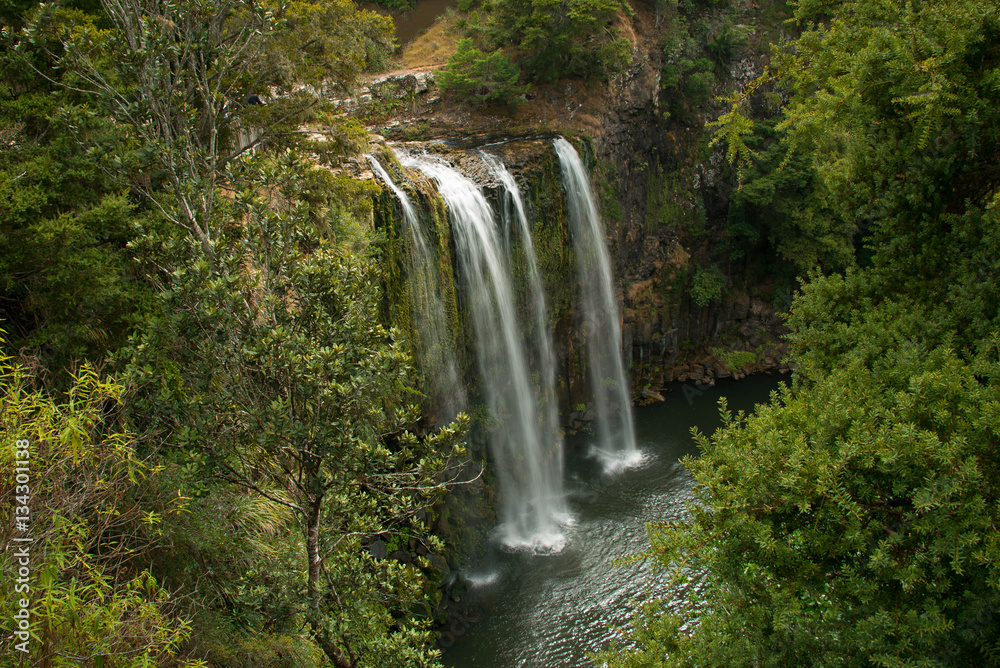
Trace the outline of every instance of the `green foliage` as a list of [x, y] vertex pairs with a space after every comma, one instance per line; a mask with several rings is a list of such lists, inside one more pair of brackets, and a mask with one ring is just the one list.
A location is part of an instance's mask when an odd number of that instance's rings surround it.
[[462, 454], [465, 418], [421, 440], [405, 430], [415, 419], [410, 360], [396, 334], [379, 324], [378, 267], [371, 259], [313, 236], [308, 206], [297, 198], [305, 165], [291, 153], [274, 160], [265, 157], [233, 163], [227, 181], [237, 187], [231, 220], [210, 264], [189, 237], [151, 239], [151, 248], [171, 269], [162, 290], [161, 307], [128, 352], [129, 377], [139, 391], [129, 410], [147, 433], [161, 433], [177, 451], [176, 459], [198, 477], [211, 474], [287, 510], [300, 533], [288, 546], [297, 553], [298, 571], [290, 563], [268, 578], [276, 589], [239, 595], [250, 608], [263, 606], [253, 596], [270, 596], [272, 606], [285, 603], [302, 614], [318, 646], [336, 665], [354, 665], [359, 660], [388, 667], [432, 665], [427, 621], [413, 611], [423, 596], [423, 578], [414, 567], [373, 559], [361, 548], [360, 537], [383, 533], [422, 537], [431, 546], [437, 545], [417, 518], [418, 510], [433, 504], [448, 483], [447, 466]]
[[373, 11], [359, 9], [352, 0], [326, 0], [318, 1], [298, 0], [283, 7], [282, 18], [266, 36], [268, 41], [263, 50], [265, 58], [255, 71], [259, 87], [269, 75], [286, 90], [305, 82], [316, 84], [331, 84], [348, 91], [362, 72], [383, 70], [393, 49], [394, 30], [391, 18]]
[[716, 265], [706, 267], [698, 265], [692, 280], [690, 291], [692, 299], [698, 306], [705, 307], [711, 302], [719, 300], [726, 285], [726, 277]]
[[[963, 210], [967, 199], [974, 205], [985, 204], [997, 182], [994, 172], [998, 138], [995, 98], [997, 55], [990, 47], [1000, 30], [994, 5], [983, 0], [967, 3], [944, 0], [914, 5], [894, 0], [874, 2], [846, 2], [836, 4], [836, 22], [829, 21], [830, 6], [804, 3], [796, 11], [796, 19], [809, 28], [774, 60], [777, 73], [794, 91], [779, 129], [787, 132], [792, 148], [807, 150], [845, 220], [875, 221], [897, 243], [938, 234], [932, 222], [941, 212]], [[751, 129], [739, 111], [754, 85], [735, 99], [732, 112], [720, 118], [719, 138], [726, 137], [731, 160], [738, 157], [744, 166], [753, 157], [743, 139]]]
[[[20, 637], [15, 642], [27, 641], [29, 659], [64, 667], [80, 665], [73, 657], [88, 657], [98, 665], [121, 667], [150, 666], [173, 655], [190, 631], [188, 623], [171, 616], [167, 593], [142, 565], [161, 515], [136, 497], [139, 484], [147, 483], [160, 472], [137, 458], [130, 435], [116, 428], [107, 418], [110, 408], [117, 406], [123, 389], [115, 382], [102, 379], [88, 366], [77, 372], [63, 402], [58, 402], [33, 386], [36, 381], [34, 370], [0, 356], [0, 498], [4, 512], [0, 539], [11, 548], [0, 554], [0, 611], [4, 633], [9, 639], [18, 627], [14, 617], [22, 598], [30, 607], [30, 638]], [[15, 507], [27, 505], [31, 507], [27, 532], [15, 532]], [[180, 513], [183, 499], [177, 498], [174, 504], [152, 508]], [[28, 548], [27, 562], [16, 554], [14, 546]], [[27, 563], [30, 575], [19, 580], [18, 570]], [[16, 479], [15, 472], [27, 470], [28, 482]], [[31, 536], [31, 543], [15, 543], [13, 537]], [[8, 643], [7, 651], [14, 657], [14, 648]]]
[[614, 163], [610, 162], [601, 162], [595, 170], [596, 180], [596, 193], [599, 200], [602, 217], [606, 220], [618, 222], [622, 221], [623, 213], [618, 198], [620, 187]]
[[739, 52], [745, 48], [751, 29], [736, 22], [738, 17], [728, 3], [706, 3], [702, 6], [671, 0], [657, 3], [657, 23], [664, 33], [663, 54], [660, 82], [663, 103], [672, 117], [685, 123], [696, 123], [712, 98], [716, 82], [729, 77], [728, 67]]
[[752, 164], [752, 160], [758, 155], [746, 144], [746, 137], [752, 133], [753, 123], [742, 111], [748, 104], [750, 96], [770, 78], [766, 67], [764, 74], [748, 84], [744, 91], [723, 97], [723, 101], [731, 103], [730, 111], [720, 115], [718, 119], [707, 124], [711, 127], [717, 127], [710, 145], [724, 141], [727, 147], [726, 157], [729, 162], [737, 164], [739, 180], [743, 180], [743, 170]]
[[712, 353], [717, 355], [730, 372], [742, 372], [747, 365], [753, 363], [757, 360], [758, 356], [755, 352], [746, 350], [727, 350], [720, 348], [713, 348]]
[[493, 0], [483, 6], [486, 11], [485, 32], [489, 39], [497, 45], [516, 47], [522, 52], [519, 62], [532, 80], [550, 82], [565, 76], [585, 78], [605, 78], [624, 69], [632, 62], [632, 43], [610, 27], [617, 13], [629, 11], [619, 0]]
[[[304, 122], [316, 120], [323, 107], [317, 95], [302, 85], [351, 87], [363, 70], [381, 67], [392, 48], [392, 20], [369, 11], [359, 11], [350, 0], [292, 3], [281, 8], [240, 0], [189, 0], [166, 4], [145, 0], [129, 0], [123, 3], [106, 3], [104, 9], [111, 27], [105, 28], [88, 15], [68, 14], [51, 5], [43, 5], [19, 36], [19, 50], [37, 50], [64, 72], [64, 83], [89, 96], [114, 123], [120, 141], [107, 147], [87, 142], [92, 157], [150, 201], [167, 220], [196, 238], [209, 258], [222, 232], [216, 226], [219, 182], [229, 162], [256, 145], [315, 145], [297, 131]], [[276, 92], [266, 105], [244, 104], [249, 93]], [[328, 127], [335, 141], [319, 151], [329, 156], [329, 148], [341, 148], [346, 134]]]
[[[612, 666], [887, 666], [1000, 665], [995, 619], [1000, 609], [1000, 475], [996, 447], [1000, 439], [1000, 243], [997, 108], [988, 101], [996, 88], [1000, 16], [992, 3], [939, 1], [918, 4], [878, 0], [869, 2], [799, 3], [796, 14], [807, 30], [778, 57], [779, 71], [796, 91], [778, 128], [807, 160], [788, 152], [773, 172], [767, 165], [748, 182], [749, 198], [780, 204], [789, 187], [816, 180], [814, 210], [861, 227], [870, 226], [871, 265], [832, 276], [811, 275], [793, 302], [789, 320], [796, 381], [750, 417], [723, 412], [726, 426], [709, 438], [697, 435], [702, 457], [685, 462], [698, 484], [689, 523], [651, 529], [652, 553], [682, 580], [700, 572], [703, 586], [670, 617], [651, 606], [632, 628], [637, 651], [608, 660]], [[722, 121], [722, 130], [745, 142], [748, 121], [739, 119], [744, 95]], [[730, 145], [731, 159], [752, 155], [750, 146]]]
[[395, 12], [405, 12], [413, 8], [416, 4], [415, 0], [377, 0], [377, 4], [381, 5]]
[[705, 49], [716, 68], [721, 71], [729, 65], [741, 48], [747, 44], [751, 29], [744, 25], [734, 24], [733, 16], [723, 15], [719, 20], [711, 22], [702, 30], [706, 34]]
[[95, 122], [86, 107], [73, 106], [73, 95], [38, 76], [25, 61], [29, 59], [53, 77], [60, 75], [36, 52], [17, 54], [5, 45], [0, 54], [0, 69], [4, 74], [0, 92], [0, 315], [11, 334], [7, 341], [15, 349], [29, 349], [52, 374], [52, 384], [65, 387], [69, 383], [68, 370], [78, 360], [97, 362], [124, 342], [129, 326], [142, 315], [149, 296], [130, 265], [127, 248], [138, 213], [119, 184], [103, 172], [77, 141], [78, 133], [86, 133], [98, 144], [113, 140], [115, 132], [109, 123]]
[[991, 452], [997, 437], [997, 352], [967, 365], [945, 346], [927, 352], [910, 349], [884, 350], [872, 366], [843, 366], [804, 389], [785, 390], [751, 418], [724, 413], [727, 425], [711, 439], [699, 437], [702, 458], [685, 462], [698, 482], [699, 505], [692, 505], [693, 520], [687, 528], [658, 528], [651, 533], [654, 551], [682, 577], [690, 577], [689, 567], [704, 570], [711, 596], [686, 604], [685, 614], [706, 603], [714, 613], [703, 616], [693, 634], [677, 633], [677, 622], [651, 622], [666, 627], [637, 656], [616, 665], [639, 666], [651, 650], [666, 651], [669, 660], [654, 665], [922, 665], [994, 665], [997, 640], [991, 620], [998, 606], [997, 476]]
[[[125, 409], [151, 463], [148, 469], [123, 437], [91, 427], [82, 417], [59, 432], [51, 453], [60, 466], [37, 471], [56, 488], [38, 496], [55, 526], [39, 523], [37, 565], [46, 579], [37, 587], [35, 640], [48, 644], [51, 665], [152, 665], [166, 662], [189, 634], [184, 650], [194, 665], [341, 665], [426, 666], [435, 664], [425, 603], [430, 588], [421, 568], [370, 559], [360, 543], [375, 532], [440, 548], [416, 516], [436, 500], [449, 480], [444, 463], [461, 453], [462, 423], [419, 439], [405, 431], [414, 419], [409, 361], [397, 338], [378, 323], [378, 267], [371, 256], [372, 187], [288, 157], [269, 159], [281, 147], [298, 146], [329, 166], [367, 146], [367, 132], [358, 121], [335, 117], [302, 83], [349, 88], [363, 70], [381, 67], [391, 49], [391, 21], [343, 0], [272, 5], [210, 0], [162, 4], [137, 0], [87, 7], [102, 15], [84, 14], [74, 2], [43, 6], [10, 22], [24, 29], [5, 32], [0, 93], [0, 274], [3, 313], [17, 329], [16, 344], [34, 346], [46, 367], [77, 356], [98, 359], [120, 347], [132, 327], [141, 325], [117, 361], [126, 367], [130, 394]], [[85, 377], [69, 408], [100, 422], [117, 407], [117, 393]], [[165, 512], [183, 501], [180, 487], [198, 500], [182, 513]], [[243, 104], [248, 93], [277, 92], [262, 105]], [[167, 604], [165, 587], [183, 589], [187, 597]], [[193, 621], [181, 623], [165, 611], [186, 611]], [[141, 276], [159, 290], [155, 304]], [[252, 142], [258, 159], [243, 159]]]
[[471, 39], [465, 38], [458, 42], [457, 51], [449, 60], [448, 66], [437, 75], [437, 82], [443, 90], [451, 92], [461, 99], [480, 105], [495, 103], [505, 104], [512, 108], [516, 107], [522, 94], [527, 90], [527, 86], [517, 85], [521, 70], [511, 63], [508, 56], [499, 51], [494, 51], [488, 55], [474, 47]]
[[287, 635], [273, 635], [269, 633], [248, 635], [243, 632], [235, 631], [217, 640], [201, 637], [200, 644], [207, 646], [206, 657], [207, 663], [216, 668], [320, 668], [325, 665], [325, 657], [305, 639], [291, 637]]
[[161, 477], [161, 485], [173, 485], [192, 498], [185, 513], [165, 516], [158, 526], [160, 541], [150, 553], [151, 571], [173, 590], [198, 593], [179, 602], [191, 617], [192, 636], [183, 652], [206, 659], [213, 667], [244, 666], [251, 656], [258, 666], [321, 666], [322, 652], [303, 630], [304, 618], [293, 592], [302, 587], [304, 577], [301, 555], [305, 546], [293, 513], [285, 506], [231, 486], [206, 475], [207, 459], [193, 452], [181, 457], [166, 456], [161, 460], [170, 462], [169, 468]]
[[[795, 275], [803, 276], [813, 269], [842, 270], [854, 262], [853, 238], [858, 229], [855, 220], [843, 216], [835, 193], [831, 192], [827, 181], [821, 178], [813, 158], [821, 149], [787, 151], [788, 147], [781, 143], [781, 134], [772, 132], [769, 121], [755, 124], [755, 135], [747, 138], [748, 144], [755, 147], [758, 161], [743, 174], [744, 182], [732, 195], [726, 224], [734, 257], [743, 256], [756, 247], [792, 266]], [[836, 147], [828, 146], [821, 150], [834, 152]]]
[[658, 161], [654, 161], [651, 166], [646, 187], [646, 225], [668, 227], [677, 229], [692, 237], [703, 234], [706, 227], [706, 214], [702, 193], [692, 188], [692, 176], [683, 167], [671, 170]]

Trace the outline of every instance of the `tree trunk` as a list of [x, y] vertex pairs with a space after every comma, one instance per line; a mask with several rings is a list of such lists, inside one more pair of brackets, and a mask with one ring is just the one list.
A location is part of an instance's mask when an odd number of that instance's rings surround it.
[[354, 668], [354, 665], [336, 645], [330, 637], [323, 620], [323, 616], [320, 603], [322, 595], [320, 589], [321, 567], [320, 542], [320, 531], [321, 509], [323, 497], [319, 496], [310, 502], [308, 510], [306, 544], [308, 563], [308, 582], [307, 586], [309, 610], [308, 618], [314, 638], [319, 646], [337, 668]]

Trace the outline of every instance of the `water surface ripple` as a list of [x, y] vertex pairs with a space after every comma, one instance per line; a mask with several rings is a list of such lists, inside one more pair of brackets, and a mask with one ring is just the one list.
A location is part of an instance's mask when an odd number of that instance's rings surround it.
[[604, 648], [615, 633], [612, 627], [626, 625], [635, 610], [634, 602], [654, 594], [671, 601], [681, 596], [696, 580], [674, 591], [667, 591], [667, 576], [647, 563], [615, 565], [611, 562], [643, 551], [647, 546], [646, 523], [684, 519], [686, 502], [692, 499], [691, 479], [678, 460], [697, 451], [689, 431], [693, 425], [708, 433], [719, 425], [717, 400], [726, 395], [730, 410], [751, 410], [755, 403], [766, 401], [770, 391], [777, 387], [779, 376], [761, 376], [720, 384], [697, 395], [691, 387], [686, 395], [678, 386], [665, 403], [637, 410], [635, 418], [637, 447], [647, 456], [643, 466], [611, 476], [604, 474], [600, 462], [586, 456], [590, 444], [582, 437], [567, 438], [566, 488], [576, 525], [565, 528], [566, 547], [558, 554], [535, 555], [492, 549], [483, 563], [467, 571], [485, 613], [483, 621], [470, 627], [456, 645], [445, 651], [444, 664], [450, 668], [583, 668], [593, 666], [587, 655]]

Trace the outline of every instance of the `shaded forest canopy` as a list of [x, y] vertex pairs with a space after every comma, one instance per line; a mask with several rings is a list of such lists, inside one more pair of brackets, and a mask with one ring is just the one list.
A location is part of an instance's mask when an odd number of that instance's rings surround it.
[[[382, 320], [384, 235], [370, 226], [380, 189], [340, 169], [369, 148], [364, 118], [329, 103], [387, 64], [394, 50], [391, 21], [345, 0], [258, 4], [237, 0], [83, 0], [43, 5], [13, 1], [0, 4], [0, 316], [2, 320], [0, 492], [5, 546], [15, 535], [17, 442], [31, 443], [31, 652], [20, 665], [149, 666], [293, 666], [437, 666], [433, 620], [445, 547], [431, 529], [434, 509], [452, 486], [468, 479], [466, 416], [438, 430], [422, 423], [407, 339]], [[649, 601], [623, 639], [599, 657], [610, 666], [935, 666], [1000, 664], [1000, 219], [1000, 10], [989, 0], [761, 2], [758, 27], [748, 4], [723, 0], [660, 0], [638, 8], [656, 24], [662, 121], [697, 127], [710, 114], [704, 150], [726, 155], [733, 166], [718, 257], [798, 286], [787, 316], [795, 379], [753, 416], [725, 414], [726, 427], [712, 435], [695, 434], [702, 454], [686, 463], [697, 482], [698, 500], [686, 524], [650, 527], [650, 557], [672, 572], [701, 569], [706, 583], [676, 610]], [[626, 28], [637, 9], [619, 2], [489, 0], [459, 4], [461, 40], [438, 82], [448, 102], [497, 115], [531, 107], [534, 91], [567, 80], [602, 87], [629, 69], [637, 52]], [[716, 103], [738, 53], [764, 31], [775, 40], [765, 74]], [[1, 559], [0, 629], [13, 634], [17, 563], [8, 549]], [[705, 304], [718, 299], [727, 278], [712, 264], [692, 285]], [[372, 541], [425, 554], [413, 565], [373, 556]], [[782, 41], [771, 28], [786, 10], [793, 20]]]

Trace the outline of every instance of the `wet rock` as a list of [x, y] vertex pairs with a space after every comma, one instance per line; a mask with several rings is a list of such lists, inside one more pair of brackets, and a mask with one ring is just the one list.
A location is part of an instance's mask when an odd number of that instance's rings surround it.
[[437, 535], [445, 539], [451, 536], [450, 524], [449, 523], [446, 515], [442, 514], [439, 518], [436, 524]]
[[367, 549], [373, 558], [380, 560], [386, 558], [388, 554], [386, 544], [380, 539], [375, 539], [368, 544]]
[[471, 624], [475, 624], [481, 622], [483, 618], [482, 612], [475, 608], [465, 608], [460, 611], [460, 617], [462, 621]]
[[408, 565], [412, 564], [412, 558], [409, 552], [402, 550], [397, 550], [392, 553], [388, 555], [390, 559], [394, 560], [402, 564]]
[[662, 402], [666, 400], [663, 395], [658, 392], [648, 388], [642, 390], [642, 396], [653, 401]]
[[425, 556], [432, 568], [438, 573], [445, 573], [448, 569], [448, 563], [443, 557], [435, 553], [430, 552]]
[[743, 296], [735, 298], [733, 306], [735, 313], [735, 319], [739, 320], [743, 320], [748, 316], [750, 309], [750, 300]]

